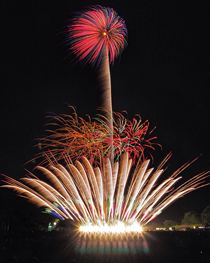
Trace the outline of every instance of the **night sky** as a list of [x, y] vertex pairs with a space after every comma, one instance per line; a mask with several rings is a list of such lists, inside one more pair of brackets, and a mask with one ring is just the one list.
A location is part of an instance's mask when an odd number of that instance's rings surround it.
[[[201, 0], [197, 1], [183, 1], [179, 2], [170, 0], [164, 1], [151, 0], [143, 1], [129, 1], [119, 0], [94, 2], [78, 1], [47, 0], [43, 1], [24, 1], [6, 0], [1, 8], [1, 41], [3, 45], [1, 49], [1, 126], [1, 148], [0, 173], [16, 178], [24, 177], [23, 164], [32, 158], [36, 152], [34, 148], [35, 138], [45, 135], [44, 128], [47, 112], [62, 113], [71, 113], [66, 104], [75, 106], [79, 116], [84, 118], [87, 113], [93, 118], [97, 112], [97, 108], [101, 106], [102, 97], [97, 72], [88, 65], [82, 68], [79, 64], [74, 64], [66, 46], [63, 29], [73, 12], [77, 11], [85, 6], [97, 4], [114, 8], [125, 21], [128, 29], [128, 47], [111, 68], [113, 103], [113, 110], [119, 112], [126, 110], [130, 119], [136, 114], [140, 114], [143, 120], [149, 120], [151, 129], [156, 126], [153, 134], [159, 138], [155, 140], [163, 146], [162, 151], [158, 146], [153, 154], [156, 166], [171, 150], [173, 155], [169, 162], [170, 166], [163, 177], [168, 177], [177, 168], [187, 161], [202, 155], [196, 162], [183, 173], [183, 182], [199, 172], [210, 170], [209, 133], [209, 119], [210, 115], [209, 98], [209, 65], [210, 55], [209, 50], [210, 42], [209, 32], [210, 22], [209, 18], [210, 2]], [[174, 203], [159, 216], [155, 222], [161, 223], [168, 219], [181, 220], [185, 212], [194, 210], [200, 213], [210, 202], [210, 185], [190, 194]], [[1, 188], [0, 193], [0, 206], [6, 208], [25, 204], [11, 192]]]

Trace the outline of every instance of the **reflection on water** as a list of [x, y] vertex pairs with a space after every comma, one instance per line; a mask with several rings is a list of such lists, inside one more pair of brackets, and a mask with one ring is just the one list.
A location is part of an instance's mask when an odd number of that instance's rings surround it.
[[113, 255], [122, 254], [129, 254], [142, 253], [147, 254], [149, 253], [149, 249], [147, 245], [146, 241], [143, 237], [142, 234], [133, 233], [109, 234], [102, 234], [90, 233], [92, 234], [84, 233], [80, 233], [78, 237], [77, 242], [75, 247], [75, 251], [78, 253], [85, 254], [115, 254]]
[[[135, 263], [205, 263], [210, 262], [210, 232], [200, 232], [196, 231], [188, 232], [171, 232], [167, 231], [161, 232], [144, 232], [141, 234], [111, 234], [81, 234], [77, 230], [73, 231], [47, 232], [34, 231], [30, 232], [17, 231], [4, 232], [0, 237], [0, 263], [7, 263], [13, 262], [24, 263], [34, 262], [41, 263], [97, 263], [101, 262], [114, 263], [126, 263], [128, 262]], [[38, 261], [34, 261], [34, 256]]]

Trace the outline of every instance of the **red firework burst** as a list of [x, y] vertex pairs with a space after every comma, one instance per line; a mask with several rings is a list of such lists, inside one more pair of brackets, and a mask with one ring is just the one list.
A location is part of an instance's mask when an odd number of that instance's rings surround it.
[[86, 62], [99, 64], [104, 50], [107, 49], [107, 53], [109, 54], [110, 64], [117, 57], [126, 45], [127, 31], [126, 26], [124, 21], [113, 9], [108, 7], [103, 7], [98, 5], [89, 8], [89, 9], [82, 12], [78, 13], [78, 16], [74, 17], [70, 26], [68, 26], [68, 33], [70, 48], [79, 58], [80, 60], [84, 60]]

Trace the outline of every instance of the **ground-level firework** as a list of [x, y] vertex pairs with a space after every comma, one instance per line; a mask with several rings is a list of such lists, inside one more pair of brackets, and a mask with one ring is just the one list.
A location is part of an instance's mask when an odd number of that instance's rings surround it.
[[178, 175], [191, 163], [187, 163], [174, 172], [169, 178], [161, 181], [160, 177], [164, 171], [164, 166], [172, 154], [168, 154], [166, 157], [156, 169], [149, 167], [150, 160], [140, 161], [137, 163], [134, 171], [132, 171], [132, 159], [129, 159], [128, 153], [124, 152], [121, 157], [119, 162], [115, 162], [112, 168], [110, 159], [104, 157], [101, 166], [92, 165], [86, 157], [82, 157], [73, 163], [67, 154], [65, 158], [65, 165], [59, 164], [55, 159], [51, 158], [47, 167], [41, 166], [36, 167], [47, 176], [48, 182], [43, 181], [39, 179], [33, 174], [29, 173], [30, 177], [22, 178], [23, 183], [6, 176], [6, 184], [2, 187], [12, 188], [19, 194], [27, 199], [39, 207], [45, 208], [45, 212], [53, 215], [63, 220], [67, 219], [78, 220], [80, 223], [80, 230], [84, 232], [93, 232], [110, 233], [123, 232], [141, 231], [140, 226], [142, 227], [157, 217], [166, 207], [179, 198], [197, 189], [206, 185], [202, 182], [209, 176], [208, 172], [204, 172], [193, 177], [189, 180], [176, 188], [174, 186], [182, 177]]

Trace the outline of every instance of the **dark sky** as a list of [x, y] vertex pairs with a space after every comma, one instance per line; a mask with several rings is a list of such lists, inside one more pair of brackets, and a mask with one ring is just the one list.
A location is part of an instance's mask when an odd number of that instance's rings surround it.
[[[73, 12], [77, 11], [86, 6], [94, 4], [113, 7], [125, 21], [128, 29], [128, 47], [111, 69], [114, 112], [126, 110], [131, 118], [137, 113], [141, 115], [143, 120], [149, 119], [151, 127], [157, 126], [154, 132], [163, 148], [162, 152], [159, 148], [153, 153], [156, 165], [169, 151], [173, 151], [173, 156], [169, 162], [171, 165], [165, 176], [169, 176], [173, 171], [184, 163], [202, 154], [198, 161], [183, 173], [183, 182], [199, 172], [210, 170], [209, 135], [209, 119], [210, 115], [209, 98], [209, 62], [210, 56], [209, 49], [210, 43], [209, 32], [210, 22], [209, 17], [210, 5], [209, 1], [183, 1], [179, 2], [171, 0], [161, 1], [154, 0], [140, 1], [129, 1], [119, 0], [94, 2], [78, 1], [47, 0], [43, 1], [24, 1], [6, 0], [1, 8], [1, 41], [3, 45], [1, 49], [1, 123], [1, 151], [0, 172], [15, 178], [19, 178], [24, 175], [23, 164], [34, 156], [35, 150], [31, 148], [34, 144], [34, 139], [43, 135], [46, 112], [65, 113], [70, 113], [65, 103], [76, 106], [79, 115], [83, 117], [89, 113], [93, 118], [97, 108], [101, 105], [101, 90], [98, 83], [96, 71], [91, 70], [90, 65], [83, 68], [78, 64], [73, 64], [67, 48], [63, 43], [63, 27]], [[195, 210], [201, 212], [210, 202], [210, 186], [192, 193], [176, 202], [163, 213], [156, 222], [162, 222], [166, 219], [173, 219], [180, 220], [187, 211]], [[18, 202], [9, 191], [1, 190], [1, 206], [12, 206], [13, 202]]]

